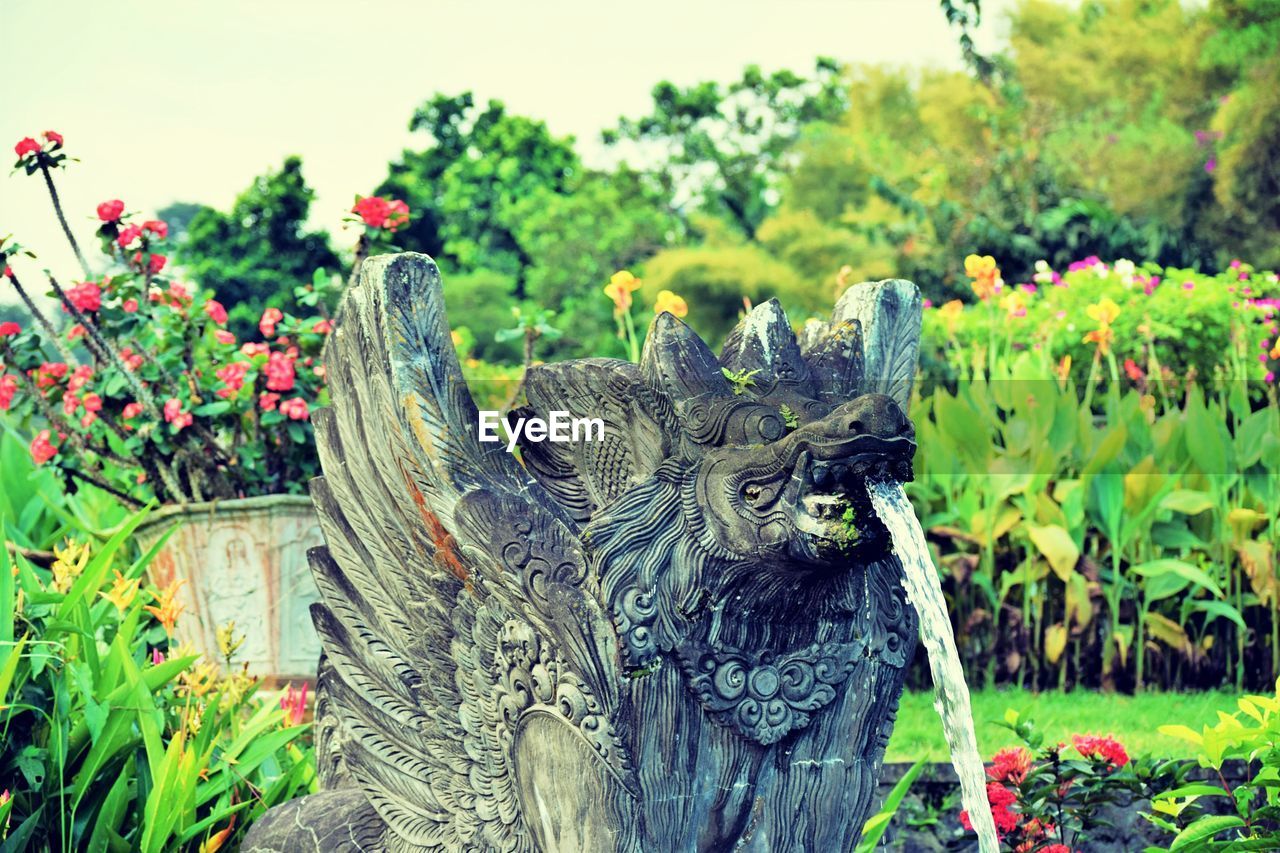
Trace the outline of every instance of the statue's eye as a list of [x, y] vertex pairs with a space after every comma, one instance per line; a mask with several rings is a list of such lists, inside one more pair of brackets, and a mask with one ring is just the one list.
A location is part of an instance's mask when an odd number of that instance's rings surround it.
[[753, 503], [759, 500], [762, 494], [762, 490], [760, 486], [754, 484], [745, 486], [742, 493], [745, 500], [749, 502]]

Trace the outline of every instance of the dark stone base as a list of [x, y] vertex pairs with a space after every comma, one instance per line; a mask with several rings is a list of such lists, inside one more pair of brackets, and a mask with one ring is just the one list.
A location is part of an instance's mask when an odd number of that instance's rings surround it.
[[316, 793], [294, 800], [271, 809], [252, 826], [241, 849], [245, 853], [353, 853], [387, 849], [384, 837], [385, 825], [360, 791], [349, 788]]

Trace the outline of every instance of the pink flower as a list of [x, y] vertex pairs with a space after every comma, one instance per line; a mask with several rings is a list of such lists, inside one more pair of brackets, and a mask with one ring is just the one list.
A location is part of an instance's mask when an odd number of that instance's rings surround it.
[[210, 300], [205, 303], [204, 310], [207, 316], [215, 323], [220, 325], [226, 323], [228, 319], [227, 313], [223, 305], [215, 300]]
[[64, 140], [61, 134], [52, 130], [47, 130], [42, 133], [43, 138], [48, 142], [56, 146], [60, 146], [63, 144]]
[[51, 363], [45, 362], [32, 373], [38, 389], [47, 389], [53, 387], [57, 381], [67, 374], [68, 366], [64, 363], [59, 362]]
[[144, 357], [139, 353], [134, 353], [131, 347], [125, 347], [121, 349], [121, 356], [128, 371], [133, 372], [137, 370], [144, 362]]
[[246, 356], [251, 358], [263, 355], [267, 355], [269, 351], [269, 347], [266, 343], [251, 342], [247, 342], [241, 346], [241, 353]]
[[12, 401], [16, 394], [19, 386], [17, 377], [11, 374], [0, 374], [0, 411], [6, 411], [11, 407]]
[[233, 345], [237, 342], [235, 336], [232, 332], [222, 329], [217, 329], [214, 334], [217, 341], [222, 344], [227, 345]]
[[165, 238], [168, 234], [168, 226], [166, 222], [159, 220], [147, 220], [142, 223], [141, 228], [146, 231], [153, 233], [159, 238]]
[[275, 411], [281, 395], [269, 392], [262, 392], [259, 397], [259, 406], [265, 411]]
[[215, 393], [224, 399], [231, 399], [243, 387], [245, 376], [251, 366], [246, 362], [232, 362], [218, 369], [215, 374], [226, 386]]
[[68, 387], [70, 391], [78, 391], [85, 387], [92, 379], [94, 372], [93, 367], [89, 365], [80, 365], [72, 373], [68, 383]]
[[308, 405], [303, 399], [295, 397], [283, 402], [279, 403], [279, 412], [289, 418], [295, 420], [304, 420], [308, 418], [309, 414]]
[[13, 336], [18, 334], [22, 330], [18, 323], [10, 321], [5, 322], [0, 322], [0, 338]]
[[268, 390], [281, 392], [293, 390], [295, 382], [295, 370], [293, 362], [284, 354], [277, 352], [272, 352], [269, 357], [266, 367], [267, 380], [266, 385]]
[[270, 338], [275, 336], [276, 324], [283, 319], [283, 314], [281, 310], [273, 307], [269, 307], [264, 312], [260, 320], [259, 327], [260, 331], [264, 337]]
[[141, 403], [135, 401], [126, 404], [122, 411], [122, 418], [126, 419], [131, 419], [138, 416], [143, 410]]
[[78, 408], [80, 403], [79, 398], [72, 391], [68, 390], [63, 393], [62, 398], [64, 414], [69, 416], [74, 414]]
[[14, 147], [15, 152], [20, 159], [25, 159], [28, 155], [37, 153], [41, 151], [42, 147], [35, 139], [28, 137], [23, 137]]
[[49, 429], [44, 429], [31, 441], [30, 450], [34, 462], [38, 465], [44, 464], [57, 455], [57, 448], [51, 443], [51, 434]]
[[165, 662], [165, 655], [158, 649], [153, 649], [151, 660], [152, 660], [152, 664], [157, 666]]
[[97, 207], [97, 214], [99, 219], [104, 222], [117, 222], [123, 214], [125, 205], [121, 200], [116, 199], [102, 202]]
[[281, 707], [285, 712], [284, 721], [287, 726], [295, 726], [300, 724], [303, 720], [306, 708], [306, 701], [308, 686], [304, 680], [301, 690], [295, 690], [291, 684], [287, 687], [285, 695], [280, 700]]
[[96, 393], [90, 393], [85, 395], [81, 402], [86, 411], [95, 413], [101, 411], [103, 404], [101, 397]]
[[159, 254], [150, 254], [148, 262], [148, 272], [152, 275], [158, 275], [163, 269], [167, 262], [167, 256]]
[[182, 411], [182, 402], [176, 398], [170, 398], [165, 403], [163, 409], [164, 419], [171, 424], [175, 433], [180, 431], [193, 423], [193, 416], [188, 412]]
[[374, 228], [383, 228], [393, 233], [408, 222], [410, 212], [406, 203], [399, 200], [389, 200], [376, 196], [357, 199], [352, 211], [360, 216], [366, 226]]
[[74, 341], [88, 334], [85, 328], [82, 324], [77, 323], [72, 326], [67, 335], [68, 341]]
[[325, 319], [321, 319], [313, 326], [313, 331], [318, 334], [327, 334], [331, 333], [333, 327], [331, 321]]
[[129, 225], [118, 233], [116, 242], [120, 248], [125, 249], [129, 248], [141, 238], [143, 232], [140, 226], [134, 225]]
[[102, 289], [95, 283], [86, 281], [70, 288], [66, 292], [67, 298], [73, 307], [82, 312], [92, 312], [101, 309]]
[[137, 300], [133, 298], [130, 298], [123, 301], [121, 308], [127, 313], [137, 313], [139, 306]]

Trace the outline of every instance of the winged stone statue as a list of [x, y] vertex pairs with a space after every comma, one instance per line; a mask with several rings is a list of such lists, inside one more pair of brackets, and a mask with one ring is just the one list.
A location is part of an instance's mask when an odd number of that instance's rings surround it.
[[317, 736], [322, 791], [272, 809], [253, 826], [245, 850], [536, 851], [824, 851], [849, 848], [874, 804], [880, 765], [918, 631], [888, 534], [869, 504], [867, 480], [910, 480], [915, 435], [905, 412], [917, 358], [921, 300], [915, 285], [899, 280], [855, 285], [840, 298], [829, 323], [810, 322], [799, 340], [775, 300], [756, 306], [729, 335], [719, 358], [689, 327], [668, 313], [654, 318], [639, 363], [595, 357], [533, 367], [528, 373], [526, 416], [563, 412], [602, 420], [604, 432], [575, 442], [521, 441], [519, 459], [501, 443], [479, 441], [477, 412], [451, 341], [439, 272], [425, 254], [369, 258], [345, 300], [324, 356], [333, 405], [313, 416], [324, 475], [311, 484], [326, 543], [308, 554], [323, 599], [311, 611], [325, 650], [318, 677]]

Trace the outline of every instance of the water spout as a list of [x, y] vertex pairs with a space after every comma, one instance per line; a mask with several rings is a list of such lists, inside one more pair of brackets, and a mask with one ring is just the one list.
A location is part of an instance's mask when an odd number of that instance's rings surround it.
[[928, 653], [930, 668], [935, 687], [935, 705], [941, 717], [953, 764], [960, 780], [963, 804], [977, 833], [981, 853], [998, 853], [999, 841], [987, 798], [985, 769], [977, 748], [971, 702], [938, 575], [930, 557], [923, 531], [901, 485], [894, 483], [875, 483], [868, 486], [874, 508], [892, 536], [895, 550], [903, 565], [908, 597], [919, 614], [920, 634]]

